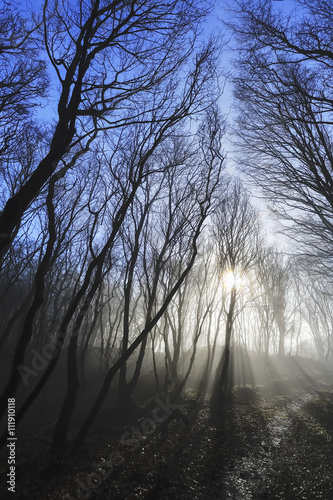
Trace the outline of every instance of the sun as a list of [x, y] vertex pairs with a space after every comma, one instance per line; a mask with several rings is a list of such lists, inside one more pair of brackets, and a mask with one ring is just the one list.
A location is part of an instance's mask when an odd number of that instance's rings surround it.
[[242, 283], [242, 279], [240, 274], [239, 272], [232, 269], [231, 269], [224, 271], [222, 275], [222, 279], [223, 285], [227, 292], [231, 292], [233, 289], [237, 290], [241, 287]]

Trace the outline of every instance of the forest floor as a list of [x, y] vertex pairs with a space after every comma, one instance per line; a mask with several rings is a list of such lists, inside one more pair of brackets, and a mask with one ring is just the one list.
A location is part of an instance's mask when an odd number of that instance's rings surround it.
[[132, 412], [130, 417], [111, 418], [106, 414], [101, 416], [82, 449], [67, 451], [56, 456], [44, 450], [42, 435], [31, 435], [21, 439], [17, 446], [16, 494], [8, 493], [5, 484], [1, 485], [0, 498], [39, 499], [153, 500], [207, 500], [230, 499], [234, 500], [267, 499], [333, 499], [333, 380], [331, 376], [315, 375], [310, 376], [296, 376], [269, 380], [266, 384], [235, 386], [230, 390], [221, 392], [219, 400], [213, 401], [206, 397], [200, 398], [195, 390], [187, 389], [174, 409], [167, 401], [155, 398]]

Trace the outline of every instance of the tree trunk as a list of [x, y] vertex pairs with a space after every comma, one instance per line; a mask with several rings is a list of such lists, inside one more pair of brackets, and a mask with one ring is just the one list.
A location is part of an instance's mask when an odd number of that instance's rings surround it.
[[236, 299], [236, 290], [234, 286], [231, 292], [229, 308], [227, 316], [226, 328], [225, 337], [225, 347], [216, 373], [216, 377], [214, 390], [214, 394], [218, 395], [221, 388], [226, 386], [227, 382], [227, 376], [230, 358], [230, 347], [234, 317], [234, 311]]

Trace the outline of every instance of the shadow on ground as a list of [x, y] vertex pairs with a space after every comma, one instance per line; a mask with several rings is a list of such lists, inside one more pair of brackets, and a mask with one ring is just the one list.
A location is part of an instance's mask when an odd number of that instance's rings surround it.
[[[260, 360], [252, 358], [245, 353], [236, 353], [231, 361], [228, 384], [213, 400], [207, 395], [199, 394], [195, 387], [188, 388], [163, 420], [149, 427], [157, 401], [156, 397], [143, 400], [126, 415], [111, 409], [101, 414], [83, 448], [78, 450], [69, 449], [55, 458], [45, 449], [29, 461], [30, 441], [22, 439], [18, 441], [17, 493], [7, 495], [5, 480], [0, 489], [0, 498], [55, 499], [166, 500], [178, 498], [183, 500], [320, 499], [333, 498], [331, 472], [333, 464], [333, 391], [331, 373], [321, 364], [298, 358]], [[114, 462], [113, 470], [107, 475], [107, 464], [112, 454]]]

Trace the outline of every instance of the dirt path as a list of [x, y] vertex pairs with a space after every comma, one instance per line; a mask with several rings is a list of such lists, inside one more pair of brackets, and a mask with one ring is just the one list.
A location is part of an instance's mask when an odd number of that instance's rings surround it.
[[265, 491], [271, 480], [271, 478], [279, 474], [282, 469], [281, 462], [281, 458], [277, 460], [277, 456], [281, 455], [281, 443], [291, 425], [291, 421], [304, 405], [313, 395], [309, 393], [306, 393], [301, 396], [299, 396], [289, 405], [275, 416], [272, 421], [268, 426], [266, 434], [261, 436], [261, 441], [252, 452], [234, 461], [232, 470], [228, 472], [224, 480], [225, 488], [225, 498], [234, 500], [238, 499], [249, 500], [260, 497]]
[[[275, 482], [275, 488], [286, 468], [290, 468], [291, 463], [298, 460], [306, 450], [304, 444], [291, 435], [291, 430], [294, 422], [299, 419], [300, 415], [313, 398], [322, 392], [325, 387], [330, 387], [327, 383], [318, 383], [303, 391], [295, 397], [270, 420], [264, 433], [259, 432], [257, 445], [249, 452], [239, 457], [234, 460], [232, 469], [228, 471], [224, 479], [224, 498], [235, 500], [252, 500], [264, 498], [277, 498], [286, 499], [285, 493], [281, 493], [281, 498], [277, 492], [269, 494]], [[309, 498], [301, 495], [307, 488], [308, 484], [295, 490], [289, 498]]]
[[[79, 456], [65, 456], [51, 470], [42, 458], [20, 468], [20, 489], [23, 495], [16, 498], [59, 500], [77, 497], [77, 481], [92, 482], [96, 469], [95, 464], [102, 464], [112, 449], [121, 453], [124, 460], [102, 484], [94, 489], [92, 498], [96, 500], [223, 500], [327, 500], [333, 497], [333, 386], [326, 383], [305, 384], [304, 380], [271, 387], [238, 387], [223, 397], [219, 406], [214, 411], [209, 400], [198, 400], [197, 393], [189, 391], [180, 403], [180, 411], [186, 418], [178, 416], [165, 427], [158, 428], [156, 433], [143, 435], [133, 451], [119, 439], [124, 429], [120, 428], [119, 433], [92, 436], [85, 447], [85, 453]], [[134, 425], [140, 427], [142, 415]]]

